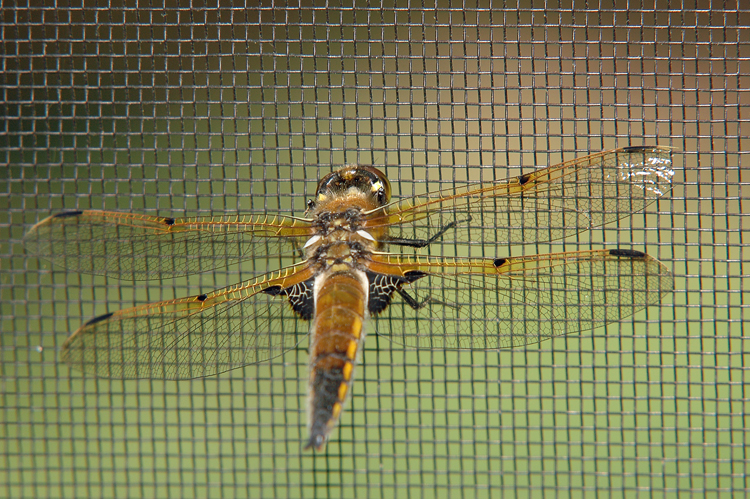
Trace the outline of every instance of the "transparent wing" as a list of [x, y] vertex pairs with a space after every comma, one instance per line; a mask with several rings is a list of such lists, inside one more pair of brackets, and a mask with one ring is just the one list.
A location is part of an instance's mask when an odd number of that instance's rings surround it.
[[295, 347], [308, 331], [309, 323], [296, 316], [283, 295], [274, 296], [262, 291], [278, 285], [283, 289], [311, 278], [314, 274], [304, 263], [259, 278], [207, 294], [143, 305], [122, 310], [95, 318], [85, 324], [64, 342], [62, 357], [72, 368], [95, 376], [126, 379], [142, 378], [165, 379], [183, 379], [204, 377], [269, 359]]
[[410, 239], [428, 239], [450, 223], [457, 223], [456, 229], [443, 237], [449, 243], [455, 233], [455, 241], [481, 244], [502, 242], [517, 243], [545, 242], [567, 237], [588, 229], [608, 223], [640, 211], [647, 205], [670, 192], [673, 173], [671, 149], [664, 147], [628, 147], [583, 157], [507, 180], [446, 190], [397, 202], [382, 210], [372, 212], [365, 223], [366, 227], [390, 226], [390, 237]]
[[55, 264], [76, 272], [106, 275], [123, 279], [142, 279], [165, 278], [196, 273], [223, 267], [245, 260], [282, 254], [301, 247], [313, 232], [308, 220], [281, 216], [235, 216], [176, 218], [156, 217], [125, 213], [87, 210], [66, 212], [49, 217], [35, 225], [24, 238], [27, 253], [51, 261]]
[[405, 275], [409, 272], [424, 272], [428, 274], [402, 289], [423, 306], [416, 311], [396, 294], [388, 308], [375, 319], [377, 332], [397, 343], [417, 348], [480, 349], [510, 348], [536, 343], [549, 338], [592, 329], [630, 316], [650, 305], [658, 304], [662, 297], [673, 291], [673, 275], [662, 263], [644, 253], [628, 250], [598, 250], [491, 260], [481, 259], [443, 259], [432, 257], [397, 256], [378, 255], [369, 270], [390, 275]]

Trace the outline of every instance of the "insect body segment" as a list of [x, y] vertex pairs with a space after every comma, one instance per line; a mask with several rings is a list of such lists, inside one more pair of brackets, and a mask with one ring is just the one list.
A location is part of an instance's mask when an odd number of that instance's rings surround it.
[[347, 269], [339, 272], [332, 271], [324, 273], [316, 280], [315, 299], [315, 316], [311, 330], [311, 336], [309, 367], [310, 373], [308, 411], [308, 424], [310, 435], [308, 446], [320, 450], [327, 439], [330, 431], [337, 422], [353, 381], [353, 374], [360, 346], [365, 336], [365, 322], [367, 318], [367, 286], [366, 277], [363, 272]]

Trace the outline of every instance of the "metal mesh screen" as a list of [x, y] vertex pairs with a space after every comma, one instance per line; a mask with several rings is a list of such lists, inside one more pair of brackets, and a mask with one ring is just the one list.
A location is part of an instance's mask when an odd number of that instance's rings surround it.
[[[480, 497], [497, 496], [620, 497], [742, 492], [748, 489], [746, 360], [747, 255], [748, 169], [750, 82], [750, 11], [744, 2], [684, 1], [575, 3], [575, 9], [559, 9], [546, 2], [349, 2], [287, 7], [279, 4], [92, 2], [34, 7], [12, 2], [2, 5], [0, 188], [0, 497], [23, 497]], [[22, 236], [34, 223], [59, 210], [92, 208], [165, 215], [281, 212], [301, 216], [319, 178], [341, 164], [373, 164], [387, 171], [397, 198], [455, 185], [463, 181], [499, 179], [602, 150], [638, 144], [672, 145], [678, 170], [672, 195], [631, 218], [551, 244], [484, 246], [484, 256], [507, 256], [608, 247], [642, 249], [665, 263], [674, 273], [676, 291], [661, 303], [619, 323], [521, 349], [471, 352], [408, 350], [372, 333], [365, 345], [351, 400], [324, 453], [304, 452], [308, 342], [282, 357], [221, 375], [190, 381], [122, 381], [84, 377], [59, 361], [59, 350], [66, 337], [91, 317], [132, 305], [194, 294], [234, 283], [279, 263], [261, 260], [180, 279], [133, 283], [66, 272], [24, 255]]]

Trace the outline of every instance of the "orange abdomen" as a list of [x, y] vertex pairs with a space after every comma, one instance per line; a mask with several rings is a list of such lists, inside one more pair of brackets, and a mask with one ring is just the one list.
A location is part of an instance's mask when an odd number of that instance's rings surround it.
[[353, 380], [353, 373], [360, 344], [364, 336], [364, 324], [366, 316], [368, 287], [366, 277], [363, 272], [349, 269], [344, 271], [327, 273], [316, 280], [314, 320], [312, 330], [309, 361], [310, 373], [308, 419], [310, 438], [308, 445], [320, 450], [324, 444], [331, 430], [337, 422]]

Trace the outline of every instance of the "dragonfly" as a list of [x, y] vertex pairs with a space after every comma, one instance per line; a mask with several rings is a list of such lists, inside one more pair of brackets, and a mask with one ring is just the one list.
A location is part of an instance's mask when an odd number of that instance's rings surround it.
[[[673, 275], [666, 266], [644, 252], [628, 248], [600, 249], [525, 256], [495, 256], [496, 245], [533, 243], [558, 240], [627, 217], [670, 193], [674, 173], [671, 150], [663, 146], [622, 148], [587, 156], [500, 181], [482, 182], [391, 201], [391, 183], [381, 171], [371, 166], [349, 166], [322, 177], [303, 217], [282, 214], [202, 216], [178, 218], [95, 210], [69, 211], [50, 216], [34, 226], [24, 238], [27, 252], [71, 271], [135, 280], [158, 279], [198, 273], [276, 255], [292, 255], [294, 263], [211, 292], [123, 309], [95, 317], [76, 330], [62, 345], [62, 360], [85, 375], [123, 379], [189, 379], [206, 377], [277, 357], [294, 348], [309, 334], [308, 447], [322, 451], [352, 391], [355, 370], [366, 333], [374, 332], [408, 349], [501, 349], [519, 347], [620, 321], [660, 301], [674, 289]], [[477, 245], [492, 257], [446, 256], [439, 249], [448, 247], [467, 254]]]

